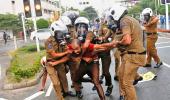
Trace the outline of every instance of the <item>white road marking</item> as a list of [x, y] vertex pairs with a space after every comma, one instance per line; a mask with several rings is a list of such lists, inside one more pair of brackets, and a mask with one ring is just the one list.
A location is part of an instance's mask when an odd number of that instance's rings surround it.
[[53, 83], [51, 82], [49, 87], [47, 91], [45, 96], [47, 97], [50, 96], [51, 93], [53, 88]]
[[164, 65], [169, 68], [170, 68], [170, 65], [166, 64], [168, 63], [163, 62], [163, 66]]
[[170, 47], [170, 46], [160, 46], [162, 47], [157, 47], [157, 49], [168, 48]]
[[[2, 67], [1, 69], [1, 63], [0, 65], [0, 78], [1, 80], [2, 70], [1, 72]], [[0, 100], [1, 100], [1, 99], [0, 98]]]
[[29, 97], [28, 97], [23, 100], [32, 100], [37, 97], [43, 94], [44, 93], [46, 93], [44, 91], [40, 91], [34, 94]]
[[159, 38], [170, 39], [170, 38], [164, 37], [157, 37]]
[[161, 44], [163, 44], [170, 43], [170, 41], [166, 42], [162, 42], [156, 43], [156, 45]]
[[0, 100], [7, 100], [9, 99], [0, 98]]

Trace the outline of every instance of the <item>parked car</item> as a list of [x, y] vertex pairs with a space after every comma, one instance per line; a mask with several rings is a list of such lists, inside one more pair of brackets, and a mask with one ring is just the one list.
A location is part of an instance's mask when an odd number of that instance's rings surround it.
[[48, 39], [51, 35], [51, 34], [49, 29], [41, 29], [37, 30], [37, 32], [33, 31], [34, 32], [31, 32], [30, 38], [31, 40], [35, 40], [36, 39], [36, 35], [37, 36], [39, 40], [43, 40]]

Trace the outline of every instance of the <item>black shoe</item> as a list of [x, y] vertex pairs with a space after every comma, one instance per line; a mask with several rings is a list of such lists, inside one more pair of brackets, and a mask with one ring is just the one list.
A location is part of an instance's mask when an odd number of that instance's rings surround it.
[[154, 68], [158, 68], [162, 65], [164, 64], [161, 62], [159, 63], [157, 63], [155, 67], [154, 65]]
[[71, 88], [74, 88], [74, 85], [72, 83]]
[[114, 76], [114, 80], [117, 81], [119, 81], [118, 76]]
[[103, 84], [103, 80], [99, 80], [99, 83], [102, 84]]
[[104, 76], [105, 75], [101, 75], [99, 79], [99, 80], [103, 80]]
[[112, 92], [113, 88], [113, 85], [109, 86], [108, 86], [105, 94], [106, 96], [110, 96]]
[[96, 89], [96, 87], [94, 85], [92, 89], [94, 92]]
[[124, 96], [120, 96], [119, 100], [125, 100]]
[[144, 64], [146, 65], [142, 67], [151, 67], [151, 64]]
[[76, 96], [81, 99], [82, 97], [83, 99], [83, 95], [81, 91], [76, 91]]
[[69, 96], [74, 97], [77, 95], [75, 94], [71, 91], [69, 91], [64, 93], [63, 92], [63, 97]]
[[133, 85], [136, 85], [138, 82], [143, 80], [143, 77], [141, 75], [138, 79], [134, 80]]

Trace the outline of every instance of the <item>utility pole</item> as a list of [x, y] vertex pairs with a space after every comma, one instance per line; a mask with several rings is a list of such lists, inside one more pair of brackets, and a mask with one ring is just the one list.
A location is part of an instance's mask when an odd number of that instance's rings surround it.
[[[32, 18], [34, 26], [35, 33], [37, 33], [37, 29], [36, 18], [35, 8], [34, 4], [34, 0], [30, 0], [30, 4], [31, 8]], [[40, 50], [39, 41], [37, 35], [38, 34], [35, 34], [36, 38], [36, 39], [37, 52], [41, 51]]]
[[26, 32], [25, 25], [25, 18], [24, 13], [21, 13], [21, 16], [23, 28], [24, 37], [24, 41], [27, 42]]
[[166, 17], [166, 29], [169, 29], [169, 17], [168, 12], [169, 8], [168, 10], [168, 5], [167, 0], [165, 0], [165, 5]]

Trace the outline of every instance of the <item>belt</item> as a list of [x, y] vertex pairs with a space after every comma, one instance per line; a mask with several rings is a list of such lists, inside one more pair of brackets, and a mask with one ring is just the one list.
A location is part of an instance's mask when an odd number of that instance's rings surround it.
[[137, 54], [142, 55], [146, 54], [146, 51], [140, 53], [134, 52], [132, 52], [128, 51], [127, 54]]
[[153, 35], [158, 33], [156, 32], [152, 32], [154, 33], [145, 33], [148, 35]]

